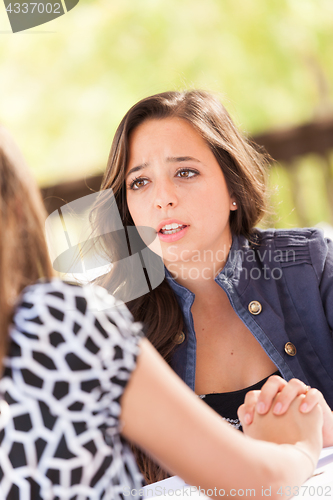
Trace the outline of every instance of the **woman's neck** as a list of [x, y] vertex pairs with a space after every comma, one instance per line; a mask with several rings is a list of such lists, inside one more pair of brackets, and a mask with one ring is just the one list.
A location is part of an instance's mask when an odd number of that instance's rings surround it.
[[219, 254], [219, 258], [217, 259], [198, 258], [198, 256], [188, 261], [170, 262], [165, 262], [165, 264], [172, 277], [181, 285], [185, 287], [196, 295], [201, 295], [206, 293], [210, 294], [216, 287], [215, 278], [223, 269], [227, 261], [231, 245], [231, 242], [225, 252]]

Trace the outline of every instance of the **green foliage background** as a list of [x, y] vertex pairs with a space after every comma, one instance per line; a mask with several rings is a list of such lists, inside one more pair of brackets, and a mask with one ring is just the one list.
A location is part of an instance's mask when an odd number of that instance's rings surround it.
[[[219, 92], [223, 101], [242, 130], [252, 135], [260, 131], [298, 124], [327, 115], [332, 115], [333, 53], [333, 0], [81, 0], [73, 10], [52, 22], [22, 33], [12, 34], [3, 3], [0, 3], [0, 121], [11, 130], [21, 147], [40, 184], [44, 185], [95, 173], [104, 169], [114, 131], [122, 116], [133, 103], [147, 95], [166, 90], [198, 87]], [[305, 220], [313, 223], [322, 219], [329, 220], [328, 202], [323, 195], [323, 180], [317, 158], [302, 159], [298, 174], [301, 184], [312, 201], [319, 200], [316, 207]], [[272, 171], [272, 185], [280, 184], [280, 193], [273, 195], [277, 225], [294, 225], [303, 222], [293, 210], [294, 201], [291, 195], [291, 178], [281, 166]]]

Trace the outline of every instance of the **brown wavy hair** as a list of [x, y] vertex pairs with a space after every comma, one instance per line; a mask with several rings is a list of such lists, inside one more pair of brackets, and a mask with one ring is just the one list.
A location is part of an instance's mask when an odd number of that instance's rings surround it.
[[[129, 139], [132, 131], [146, 120], [170, 118], [174, 117], [183, 119], [192, 125], [205, 141], [213, 153], [222, 170], [230, 193], [234, 195], [238, 210], [230, 212], [230, 222], [231, 232], [236, 235], [243, 235], [250, 240], [254, 228], [266, 212], [266, 170], [267, 158], [238, 131], [227, 111], [217, 98], [208, 92], [192, 90], [181, 92], [167, 92], [154, 95], [141, 100], [128, 111], [122, 120], [116, 132], [112, 145], [105, 174], [101, 186], [101, 190], [112, 189], [124, 226], [134, 226], [133, 221], [128, 209], [126, 198], [125, 173], [129, 157]], [[147, 337], [161, 354], [169, 363], [183, 329], [183, 320], [181, 311], [173, 292], [165, 279], [157, 288], [127, 304], [135, 319], [143, 323]], [[148, 483], [168, 477], [166, 473], [140, 452], [136, 451], [137, 461]], [[102, 205], [97, 208], [94, 219], [100, 234], [106, 231], [108, 222], [105, 216], [107, 212]], [[98, 281], [108, 288], [113, 279], [119, 286], [122, 277], [117, 276], [117, 267], [115, 264], [111, 272]], [[105, 236], [103, 243], [104, 254], [114, 254], [116, 242]]]
[[51, 278], [54, 273], [52, 268], [44, 235], [44, 224], [47, 216], [39, 189], [30, 173], [20, 152], [8, 133], [4, 128], [0, 126], [0, 268], [0, 329], [1, 333], [0, 340], [0, 365], [7, 350], [8, 330], [11, 320], [14, 305], [18, 296], [25, 287], [36, 282], [41, 277]]

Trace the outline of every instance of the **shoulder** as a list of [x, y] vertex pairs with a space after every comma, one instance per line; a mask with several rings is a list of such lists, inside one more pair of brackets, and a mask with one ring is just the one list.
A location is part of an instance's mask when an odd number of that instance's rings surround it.
[[139, 344], [142, 336], [140, 323], [133, 323], [132, 317], [124, 304], [108, 294], [105, 289], [95, 286], [83, 287], [69, 284], [57, 279], [41, 281], [24, 289], [16, 304], [10, 334], [10, 347], [8, 356], [11, 360], [17, 355], [23, 359], [22, 363], [30, 363], [32, 359], [40, 364], [54, 367], [54, 377], [59, 372], [66, 373], [77, 372], [84, 377], [89, 375], [89, 371], [94, 370], [99, 373], [107, 373], [109, 381], [116, 376], [115, 383], [123, 387], [135, 366], [137, 357], [140, 351]]
[[312, 242], [317, 243], [324, 241], [323, 230], [318, 228], [294, 228], [290, 229], [272, 229], [264, 230], [256, 229], [256, 234], [261, 245], [269, 244], [273, 242], [278, 246], [304, 246], [308, 245]]
[[[91, 328], [100, 332], [105, 338], [112, 334], [128, 337], [139, 332], [141, 324], [133, 323], [132, 315], [124, 304], [117, 300], [101, 287], [94, 285], [82, 287], [78, 285], [66, 283], [59, 279], [55, 278], [50, 280], [41, 280], [36, 283], [25, 288], [18, 299], [14, 311], [14, 323], [34, 323], [35, 327], [44, 326], [54, 327], [56, 323], [61, 324], [62, 330], [67, 330], [70, 324], [74, 329]], [[41, 334], [46, 329], [39, 328]]]
[[291, 229], [279, 229], [257, 230], [255, 244], [259, 252], [263, 252], [271, 249], [275, 255], [275, 261], [279, 261], [282, 267], [287, 267], [299, 264], [308, 264], [312, 265], [318, 278], [320, 277], [323, 271], [327, 257], [330, 251], [331, 241], [324, 237], [323, 229], [317, 228], [295, 228]]

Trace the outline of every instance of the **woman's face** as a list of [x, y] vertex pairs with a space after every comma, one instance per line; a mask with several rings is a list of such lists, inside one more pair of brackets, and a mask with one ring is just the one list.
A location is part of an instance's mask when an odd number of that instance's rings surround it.
[[[198, 132], [187, 121], [177, 118], [167, 118], [165, 119], [151, 119], [144, 122], [131, 133], [129, 145], [130, 149], [129, 161], [126, 172], [126, 187], [128, 208], [136, 226], [148, 226], [156, 230], [165, 263], [195, 262], [204, 257], [204, 251], [213, 252], [214, 258], [224, 250], [229, 250], [232, 237], [229, 222], [230, 210], [237, 209], [232, 204], [234, 198], [229, 194], [223, 173], [213, 153]], [[154, 244], [149, 247], [158, 253], [157, 246], [154, 250]]]

